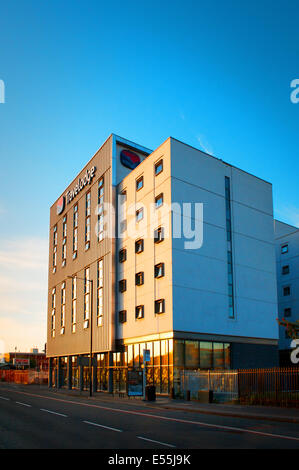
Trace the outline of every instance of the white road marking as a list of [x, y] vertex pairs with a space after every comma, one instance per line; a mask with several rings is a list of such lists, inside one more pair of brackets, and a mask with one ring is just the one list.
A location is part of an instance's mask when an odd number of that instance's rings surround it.
[[4, 397], [0, 396], [0, 399], [8, 401], [11, 399]]
[[42, 411], [53, 414], [64, 417], [67, 417], [67, 415], [59, 413], [45, 409], [39, 409]]
[[165, 446], [175, 448], [176, 446], [166, 443], [154, 440], [139, 436], [137, 436], [137, 438], [147, 441], [154, 443], [160, 444]]
[[[146, 413], [121, 409], [92, 404], [79, 402], [71, 400], [65, 400], [57, 398], [24, 392], [13, 390], [15, 394], [16, 393], [35, 397], [45, 399], [57, 401], [66, 403], [71, 404], [84, 406], [101, 409], [114, 412], [121, 413], [137, 415], [142, 417], [146, 416], [150, 418], [162, 420], [202, 426], [206, 427], [222, 429], [225, 431], [236, 431], [249, 434], [259, 435], [264, 437], [281, 438], [279, 439], [293, 440], [299, 442], [299, 437], [290, 436], [277, 434], [273, 434], [259, 431], [250, 430], [250, 429], [207, 423], [198, 421], [193, 421], [184, 419], [167, 417], [168, 416], [162, 416]], [[9, 389], [5, 389], [9, 391]]]
[[22, 405], [26, 407], [31, 407], [33, 406], [25, 403], [16, 401], [16, 403]]
[[114, 428], [102, 425], [88, 421], [83, 421], [84, 423], [99, 427], [107, 429], [118, 432], [122, 432], [123, 431], [115, 428]]

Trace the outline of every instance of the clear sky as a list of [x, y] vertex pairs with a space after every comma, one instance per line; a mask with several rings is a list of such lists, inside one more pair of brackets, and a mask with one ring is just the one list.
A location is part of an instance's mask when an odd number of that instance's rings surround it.
[[299, 0], [215, 0], [128, 1], [56, 0], [0, 0], [0, 78], [5, 84], [5, 103], [0, 105], [0, 336], [5, 342], [5, 349], [28, 349], [45, 343], [49, 207], [112, 131], [153, 150], [171, 135], [273, 183], [275, 217], [289, 223], [299, 225], [298, 176], [299, 104], [290, 102], [291, 81], [299, 77]]

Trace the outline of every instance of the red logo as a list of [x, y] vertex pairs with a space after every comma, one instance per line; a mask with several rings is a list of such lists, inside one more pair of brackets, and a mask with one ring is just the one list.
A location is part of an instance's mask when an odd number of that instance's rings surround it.
[[65, 205], [65, 197], [63, 196], [61, 196], [58, 201], [57, 204], [57, 215], [59, 215], [63, 212]]
[[126, 167], [130, 169], [134, 169], [135, 168], [139, 165], [141, 161], [139, 156], [135, 153], [129, 150], [122, 150], [120, 157], [121, 163]]

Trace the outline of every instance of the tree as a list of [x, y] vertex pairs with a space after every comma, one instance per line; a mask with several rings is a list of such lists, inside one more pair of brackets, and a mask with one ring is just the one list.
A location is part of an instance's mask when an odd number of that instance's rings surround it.
[[285, 327], [286, 331], [288, 335], [291, 339], [298, 339], [299, 337], [299, 320], [294, 321], [296, 322], [292, 322], [285, 320], [283, 317], [282, 320], [277, 319], [278, 324], [281, 326]]

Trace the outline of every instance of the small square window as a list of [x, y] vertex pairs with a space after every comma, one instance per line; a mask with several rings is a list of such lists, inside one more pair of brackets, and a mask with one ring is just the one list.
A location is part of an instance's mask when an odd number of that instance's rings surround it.
[[126, 261], [127, 257], [127, 250], [125, 249], [121, 249], [119, 252], [119, 262], [122, 263]]
[[137, 210], [136, 213], [136, 221], [138, 222], [142, 220], [143, 219], [144, 211], [143, 213], [143, 208], [141, 208]]
[[155, 264], [155, 268], [154, 272], [155, 278], [159, 278], [164, 276], [164, 263], [160, 263], [156, 265]]
[[283, 254], [288, 253], [288, 244], [284, 244], [286, 245], [281, 246], [281, 253]]
[[156, 176], [160, 174], [163, 170], [163, 161], [162, 159], [156, 163], [155, 166], [155, 174]]
[[284, 275], [289, 274], [290, 271], [289, 266], [290, 265], [285, 265], [287, 266], [283, 266], [282, 269], [282, 274]]
[[140, 286], [144, 284], [144, 272], [140, 272], [135, 275], [135, 281], [137, 286]]
[[135, 315], [136, 319], [139, 319], [144, 318], [144, 305], [140, 305], [136, 307], [136, 311]]
[[162, 206], [163, 204], [163, 194], [158, 195], [155, 199], [155, 207], [158, 208]]
[[136, 190], [139, 191], [143, 186], [144, 185], [143, 180], [143, 176], [141, 177], [136, 180]]
[[127, 320], [127, 311], [125, 310], [123, 310], [119, 312], [119, 322], [121, 323], [125, 323]]
[[155, 230], [154, 235], [154, 241], [155, 243], [159, 243], [163, 241], [164, 239], [164, 229], [163, 227], [159, 227]]
[[164, 299], [160, 299], [155, 301], [155, 314], [160, 314], [165, 312], [165, 301]]
[[283, 295], [285, 296], [289, 296], [290, 294], [290, 286], [287, 286], [283, 288]]
[[284, 311], [284, 317], [290, 317], [291, 315], [291, 308], [285, 308]]
[[139, 253], [143, 252], [144, 248], [144, 240], [142, 239], [140, 239], [135, 242], [135, 253], [139, 254]]
[[119, 291], [121, 292], [125, 292], [126, 290], [126, 280], [124, 279], [120, 281], [119, 282]]

